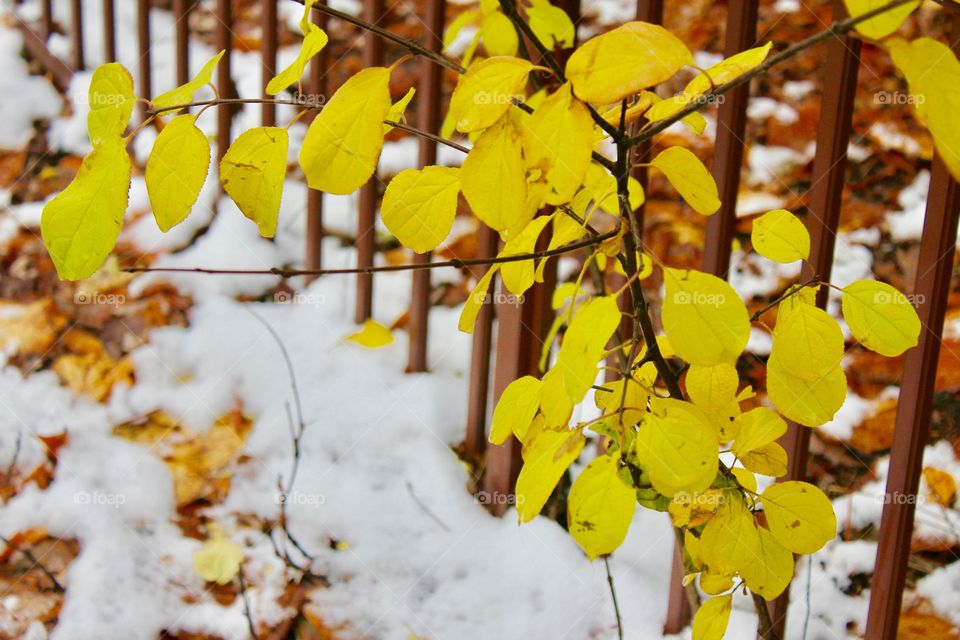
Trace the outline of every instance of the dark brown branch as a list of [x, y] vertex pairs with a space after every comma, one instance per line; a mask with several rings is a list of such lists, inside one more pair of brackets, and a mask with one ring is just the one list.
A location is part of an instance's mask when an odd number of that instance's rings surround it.
[[463, 268], [471, 266], [482, 266], [553, 257], [598, 244], [616, 235], [617, 229], [604, 234], [588, 238], [558, 248], [530, 253], [490, 258], [462, 259], [454, 259], [436, 262], [349, 268], [311, 269], [276, 268], [264, 269], [223, 269], [160, 267], [129, 267], [122, 270], [129, 273], [159, 272], [164, 273], [193, 273], [209, 275], [273, 275], [286, 278], [308, 275], [312, 276], [358, 274], [367, 274], [387, 272], [408, 271], [439, 268]]
[[0, 541], [4, 542], [10, 548], [18, 551], [26, 557], [28, 561], [43, 572], [52, 583], [55, 591], [60, 592], [65, 592], [65, 589], [50, 570], [34, 555], [30, 549], [16, 545], [4, 536], [0, 535]]

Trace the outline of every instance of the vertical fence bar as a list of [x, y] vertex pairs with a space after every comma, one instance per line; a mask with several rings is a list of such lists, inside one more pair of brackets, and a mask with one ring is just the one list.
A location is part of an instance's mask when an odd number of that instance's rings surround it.
[[262, 66], [261, 83], [263, 87], [262, 97], [269, 100], [261, 105], [261, 121], [263, 126], [274, 126], [276, 122], [276, 105], [266, 93], [265, 88], [274, 75], [277, 64], [278, 30], [277, 0], [262, 0], [261, 31], [261, 56]]
[[[308, 188], [305, 264], [306, 269], [319, 269], [322, 265], [323, 216], [323, 192]], [[324, 48], [309, 64], [309, 74], [307, 83], [308, 103], [314, 106], [322, 104], [325, 99], [326, 83], [325, 78], [328, 66], [328, 48]], [[327, 18], [323, 12], [313, 10], [313, 20], [322, 28], [326, 28]], [[307, 117], [311, 121], [315, 118], [318, 112], [314, 109]], [[309, 276], [306, 280], [308, 284], [317, 278]]]
[[[231, 77], [232, 63], [232, 13], [231, 0], [217, 0], [216, 9], [216, 17], [217, 21], [215, 37], [217, 49], [226, 50], [218, 65], [217, 80], [218, 90], [221, 98], [233, 98], [233, 86]], [[218, 158], [222, 159], [230, 144], [232, 115], [231, 109], [224, 105], [220, 105], [217, 110], [217, 140]]]
[[[479, 313], [474, 328], [471, 357], [471, 371], [469, 383], [465, 451], [469, 458], [479, 461], [486, 448], [486, 432], [488, 401], [490, 388], [490, 370], [494, 312], [493, 302], [485, 302]], [[477, 257], [486, 258], [495, 255], [499, 241], [497, 233], [481, 223], [478, 231], [477, 248]], [[478, 279], [484, 275], [489, 267], [482, 267], [474, 272]], [[496, 283], [492, 283], [490, 290], [495, 290]]]
[[52, 0], [41, 0], [41, 11], [40, 26], [42, 38], [46, 41], [53, 31]]
[[104, 56], [105, 62], [112, 62], [116, 61], [116, 33], [114, 0], [103, 0], [102, 9], [103, 15], [104, 45]]
[[[804, 268], [801, 278], [808, 279], [816, 275], [825, 281], [830, 278], [832, 267], [836, 235], [840, 217], [843, 184], [847, 166], [847, 151], [851, 130], [861, 43], [859, 39], [848, 36], [837, 37], [827, 40], [824, 86], [820, 114], [820, 126], [818, 130], [806, 221], [811, 237], [810, 259]], [[781, 442], [788, 454], [788, 472], [782, 480], [805, 480], [807, 476], [807, 464], [811, 429], [788, 421], [788, 429]], [[774, 629], [782, 637], [785, 628], [789, 598], [789, 588], [769, 606]], [[835, 0], [833, 6], [833, 21], [843, 20], [847, 16], [842, 0]], [[829, 289], [823, 286], [818, 292], [816, 301], [819, 308], [825, 308]]]
[[[923, 452], [929, 436], [932, 407], [944, 320], [948, 307], [960, 209], [960, 185], [952, 179], [942, 159], [938, 157], [934, 161], [921, 240], [914, 291], [922, 328], [919, 343], [906, 354], [902, 377], [885, 495], [890, 499], [917, 494], [923, 459]], [[910, 556], [916, 500], [886, 499], [882, 513], [865, 638], [869, 640], [892, 640], [897, 637], [907, 565]], [[960, 41], [955, 40], [960, 22], [955, 13], [951, 26], [954, 53], [960, 55]]]
[[192, 5], [192, 0], [173, 0], [173, 11], [175, 35], [175, 50], [176, 84], [179, 86], [189, 82], [189, 16]]
[[[413, 284], [409, 323], [409, 349], [407, 370], [411, 372], [427, 371], [428, 328], [431, 282], [431, 275], [428, 269], [414, 271], [412, 275]], [[424, 57], [419, 61], [420, 77], [417, 98], [417, 113], [418, 127], [423, 131], [438, 134], [442, 118], [441, 101], [443, 76], [441, 67]], [[443, 49], [441, 37], [444, 27], [446, 0], [425, 0], [422, 44], [429, 50], [439, 52]], [[419, 142], [419, 167], [435, 164], [437, 159], [437, 143], [423, 138]], [[425, 263], [431, 260], [432, 253], [414, 254], [414, 263]]]
[[883, 507], [865, 638], [872, 640], [894, 640], [897, 636], [907, 566], [910, 555], [914, 516], [916, 507], [914, 500], [888, 499], [916, 495], [923, 463], [923, 452], [929, 436], [933, 396], [944, 321], [951, 284], [960, 204], [960, 187], [951, 177], [941, 159], [934, 163], [917, 267], [915, 291], [922, 328], [919, 344], [907, 353], [904, 365], [886, 488], [887, 499]]
[[[378, 187], [378, 173], [376, 169], [373, 176], [359, 191], [359, 212], [356, 244], [358, 267], [368, 267], [373, 265], [375, 254], [375, 227]], [[358, 274], [356, 282], [356, 296], [355, 319], [357, 323], [363, 322], [372, 315], [373, 297], [373, 274]], [[363, 35], [364, 41], [362, 58], [365, 67], [378, 66], [383, 62], [383, 43], [379, 37], [368, 32]], [[363, 17], [368, 22], [379, 23], [385, 11], [385, 0], [364, 0]]]
[[[139, 96], [147, 102], [152, 95], [150, 24], [150, 0], [137, 0], [136, 24], [138, 43]], [[140, 106], [141, 117], [146, 120], [147, 114], [147, 105], [144, 101]]]
[[70, 29], [71, 51], [71, 65], [76, 72], [84, 68], [83, 24], [83, 19], [82, 0], [71, 0], [71, 25]]

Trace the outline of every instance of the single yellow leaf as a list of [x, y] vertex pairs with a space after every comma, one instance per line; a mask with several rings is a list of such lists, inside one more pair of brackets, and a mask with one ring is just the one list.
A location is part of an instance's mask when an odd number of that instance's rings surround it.
[[493, 56], [515, 56], [519, 47], [519, 38], [511, 20], [498, 10], [489, 13], [483, 17], [480, 27], [481, 40], [488, 55]]
[[651, 404], [651, 410], [641, 424], [636, 440], [636, 452], [640, 464], [649, 475], [654, 488], [664, 496], [671, 497], [680, 492], [700, 493], [709, 487], [717, 474], [719, 445], [714, 429], [702, 411], [690, 403], [671, 399], [659, 399]]
[[220, 179], [224, 189], [245, 216], [257, 224], [260, 234], [265, 237], [273, 237], [276, 231], [283, 187], [287, 168], [288, 134], [286, 127], [258, 127], [243, 132], [231, 145], [220, 162]]
[[923, 468], [923, 477], [927, 485], [929, 496], [938, 504], [947, 508], [951, 508], [955, 500], [957, 491], [957, 483], [954, 477], [951, 473], [935, 467], [928, 466]]
[[839, 363], [820, 378], [813, 380], [807, 380], [790, 373], [777, 357], [771, 356], [767, 363], [767, 392], [770, 400], [781, 414], [792, 421], [811, 427], [819, 426], [831, 420], [844, 402], [847, 391], [846, 375]]
[[811, 381], [819, 379], [838, 366], [844, 354], [844, 338], [838, 323], [825, 311], [817, 307], [798, 300], [792, 300], [788, 303], [781, 305], [772, 339], [771, 358], [777, 359], [784, 369], [794, 376]]
[[480, 17], [481, 13], [477, 8], [471, 8], [465, 10], [454, 18], [446, 27], [443, 38], [443, 48], [445, 52], [453, 43], [461, 31], [466, 27], [475, 24]]
[[573, 483], [568, 499], [568, 529], [575, 540], [592, 560], [599, 556], [610, 554], [621, 545], [626, 536], [636, 508], [636, 492], [634, 487], [627, 485], [620, 476], [618, 459], [610, 455], [600, 455], [589, 464]]
[[[611, 173], [596, 163], [590, 163], [586, 173], [583, 192], [602, 210], [614, 216], [620, 215], [616, 181]], [[632, 212], [640, 207], [645, 201], [645, 194], [642, 186], [636, 179], [631, 176], [628, 181], [628, 199]]]
[[854, 337], [867, 348], [889, 357], [897, 356], [917, 344], [921, 327], [920, 321], [916, 311], [906, 296], [889, 284], [870, 280], [859, 280], [843, 288], [842, 305], [843, 315]]
[[93, 147], [118, 139], [123, 135], [128, 125], [135, 102], [132, 76], [120, 63], [110, 63], [98, 66], [91, 78], [88, 92], [89, 108], [87, 119], [89, 137]]
[[810, 238], [809, 233], [804, 224], [790, 212], [782, 209], [767, 212], [753, 221], [751, 235], [752, 243], [755, 250], [763, 256], [780, 263], [789, 263], [798, 260], [808, 260], [810, 250]]
[[792, 553], [780, 544], [769, 530], [761, 528], [757, 528], [758, 536], [757, 543], [752, 560], [741, 568], [740, 575], [751, 591], [758, 594], [768, 601], [772, 601], [784, 592], [789, 585], [794, 573], [794, 557]]
[[490, 428], [489, 441], [494, 444], [503, 444], [510, 436], [518, 431], [525, 432], [537, 413], [541, 399], [540, 389], [542, 384], [539, 379], [528, 375], [515, 380], [508, 385], [501, 395], [494, 409]]
[[830, 500], [820, 489], [810, 483], [795, 481], [787, 481], [773, 484], [764, 491], [760, 499], [763, 504], [767, 522], [771, 532], [780, 544], [794, 553], [809, 554], [817, 551], [837, 535], [837, 521]]
[[515, 99], [524, 100], [528, 74], [535, 67], [529, 61], [509, 56], [496, 56], [474, 63], [459, 79], [450, 101], [449, 109], [455, 121], [457, 130], [466, 133], [481, 130], [491, 126], [505, 114]]
[[392, 107], [389, 90], [390, 69], [382, 67], [365, 68], [349, 79], [340, 87], [311, 124], [304, 140], [299, 159], [310, 188], [340, 195], [354, 192], [369, 180], [375, 171], [383, 144], [383, 122]]
[[579, 431], [558, 431], [544, 429], [523, 445], [523, 463], [516, 485], [517, 511], [521, 523], [530, 521], [539, 514], [557, 483], [568, 468], [578, 457], [586, 440]]
[[764, 62], [773, 46], [772, 40], [764, 45], [746, 50], [732, 56], [706, 69], [687, 84], [683, 93], [691, 100], [717, 87], [732, 81]]
[[[195, 77], [187, 83], [153, 98], [150, 102], [155, 109], [165, 109], [173, 106], [187, 104], [192, 101], [195, 93], [206, 84], [210, 83], [213, 73], [225, 51], [221, 51], [213, 57], [207, 61]], [[177, 113], [182, 109], [166, 112], [167, 113]]]
[[742, 487], [748, 491], [756, 493], [758, 486], [755, 474], [746, 468], [736, 467], [731, 469], [731, 472], [735, 477]]
[[[415, 88], [411, 87], [406, 94], [394, 103], [390, 109], [385, 120], [398, 123], [403, 120], [405, 111], [414, 96], [416, 92]], [[394, 129], [393, 125], [384, 124], [383, 131], [385, 135]]]
[[694, 270], [682, 270], [665, 268], [664, 275], [666, 293], [662, 307], [662, 319], [665, 332], [674, 351], [682, 358], [691, 364], [710, 366], [723, 363], [734, 364], [746, 346], [750, 332], [749, 317], [745, 305], [735, 290], [725, 281], [715, 276]]
[[303, 36], [307, 36], [311, 31], [313, 24], [311, 20], [311, 14], [313, 6], [317, 0], [304, 0], [304, 8], [299, 25]]
[[786, 432], [787, 426], [784, 420], [775, 412], [771, 409], [766, 407], [758, 407], [740, 415], [736, 420], [740, 423], [738, 435], [732, 446], [732, 450], [738, 457], [771, 443], [779, 438]]
[[469, 295], [466, 300], [458, 322], [458, 329], [465, 333], [472, 334], [477, 317], [482, 307], [488, 300], [488, 292], [493, 277], [499, 268], [499, 265], [492, 265], [483, 275]]
[[439, 166], [429, 166], [422, 169], [406, 169], [395, 176], [385, 190], [381, 207], [382, 222], [402, 244], [418, 253], [425, 253], [437, 247], [449, 235], [456, 213], [460, 186], [459, 169]]
[[691, 365], [686, 374], [685, 384], [688, 395], [693, 402], [706, 412], [711, 413], [719, 411], [735, 398], [739, 382], [739, 378], [736, 368], [727, 362], [712, 366]]
[[535, 3], [526, 9], [527, 18], [532, 31], [539, 41], [549, 50], [570, 48], [574, 45], [576, 29], [568, 14], [560, 8], [552, 5], [547, 1]]
[[213, 582], [222, 586], [228, 584], [238, 575], [243, 558], [243, 550], [221, 532], [204, 543], [203, 547], [195, 552], [193, 557], [195, 570], [206, 582]]
[[461, 186], [464, 196], [477, 218], [491, 228], [502, 233], [509, 230], [524, 226], [532, 219], [534, 212], [527, 208], [527, 184], [520, 135], [509, 118], [504, 117], [482, 133], [470, 151], [462, 166]]
[[740, 495], [734, 491], [726, 491], [724, 500], [713, 517], [706, 523], [700, 537], [700, 550], [703, 561], [714, 574], [725, 574], [739, 572], [746, 566], [757, 561], [760, 535], [755, 519]]
[[694, 617], [692, 628], [692, 640], [722, 640], [727, 627], [732, 609], [732, 594], [711, 598], [701, 605]]
[[593, 122], [587, 107], [573, 96], [568, 82], [546, 98], [534, 111], [521, 130], [523, 138], [523, 147], [527, 165], [541, 170], [549, 188], [543, 199], [549, 204], [559, 205], [570, 201], [583, 182], [591, 157], [593, 146]]
[[209, 141], [195, 123], [197, 115], [185, 114], [173, 118], [164, 128], [156, 139], [145, 168], [145, 181], [154, 216], [161, 231], [165, 232], [186, 218], [195, 204], [208, 173], [211, 155]]
[[[619, 422], [625, 425], [632, 426], [642, 420], [646, 412], [647, 403], [657, 376], [656, 365], [652, 362], [648, 362], [632, 372], [624, 395], [625, 378], [604, 383], [603, 387], [606, 391], [599, 389], [595, 392], [594, 399], [597, 406], [604, 414], [615, 414]], [[621, 400], [623, 404], [624, 410], [620, 415]]]
[[721, 204], [718, 195], [718, 189], [713, 177], [699, 159], [699, 158], [686, 148], [674, 146], [664, 150], [653, 159], [651, 165], [663, 172], [673, 186], [693, 209], [702, 215], [711, 215], [719, 209]]
[[[551, 221], [555, 214], [536, 217], [518, 234], [510, 239], [498, 255], [500, 258], [531, 253], [535, 250], [536, 244], [543, 230]], [[535, 279], [535, 267], [533, 259], [504, 262], [500, 269], [503, 283], [510, 292], [521, 297], [533, 284]]]
[[296, 59], [286, 68], [269, 81], [266, 88], [266, 94], [273, 96], [283, 91], [289, 86], [300, 82], [307, 64], [312, 58], [321, 52], [328, 42], [328, 36], [321, 28], [314, 24], [308, 22], [309, 32], [305, 36], [302, 42], [301, 48]]
[[580, 401], [595, 381], [598, 363], [603, 357], [607, 344], [620, 322], [621, 314], [615, 295], [594, 298], [580, 307], [577, 311], [565, 334], [554, 369], [562, 372], [564, 386], [571, 402], [576, 403]]
[[86, 156], [74, 180], [61, 192], [44, 206], [41, 218], [42, 237], [61, 279], [68, 280], [79, 280], [93, 275], [113, 249], [121, 228], [128, 201], [131, 172], [131, 162], [123, 141], [120, 137], [106, 140]]
[[[896, 31], [912, 12], [920, 5], [919, 1], [906, 3], [857, 24], [855, 28], [866, 37], [877, 40], [882, 39]], [[884, 6], [889, 3], [884, 0], [845, 0], [846, 7], [851, 17], [857, 17]]]
[[774, 441], [760, 446], [745, 453], [740, 457], [740, 461], [749, 471], [762, 475], [773, 477], [781, 477], [787, 473], [788, 457], [785, 449], [779, 444]]
[[564, 369], [559, 366], [554, 366], [543, 376], [542, 381], [540, 410], [545, 419], [545, 425], [549, 428], [562, 428], [568, 426], [575, 402], [579, 402], [582, 397], [573, 400], [567, 390], [564, 380]]
[[647, 88], [668, 80], [682, 67], [694, 63], [692, 55], [686, 46], [674, 35], [660, 26], [643, 22], [633, 21], [591, 39], [579, 47], [570, 57], [566, 66], [566, 76], [572, 82], [575, 94], [582, 100], [602, 105], [611, 104]]
[[378, 322], [372, 319], [367, 319], [360, 330], [349, 335], [346, 339], [368, 349], [374, 349], [386, 346], [393, 342], [393, 336], [389, 328]]

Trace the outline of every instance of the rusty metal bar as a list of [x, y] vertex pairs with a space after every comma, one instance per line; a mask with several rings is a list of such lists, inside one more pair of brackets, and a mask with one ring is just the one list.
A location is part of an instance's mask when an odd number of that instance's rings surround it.
[[71, 65], [76, 70], [84, 69], [83, 23], [82, 0], [71, 0], [71, 20], [70, 29], [71, 51]]
[[[149, 101], [152, 96], [152, 81], [150, 27], [149, 23], [150, 17], [150, 0], [137, 0], [136, 24], [138, 43], [138, 64], [139, 76], [138, 81], [139, 97], [145, 101]], [[147, 103], [143, 101], [140, 105], [141, 118], [146, 119], [147, 115]]]
[[23, 36], [24, 47], [33, 59], [38, 61], [43, 68], [48, 72], [54, 85], [61, 91], [66, 92], [74, 70], [59, 58], [50, 53], [43, 37], [24, 23], [19, 23], [19, 29]]
[[175, 35], [176, 84], [180, 86], [188, 82], [190, 78], [189, 71], [189, 17], [193, 2], [189, 0], [173, 0], [173, 12]]
[[[266, 86], [276, 73], [277, 62], [278, 32], [277, 0], [262, 0], [261, 29], [261, 52], [262, 68], [261, 83], [263, 87], [263, 97], [267, 99], [271, 98], [265, 91]], [[261, 121], [263, 126], [274, 126], [276, 122], [276, 103], [269, 101], [261, 104]]]
[[[824, 85], [812, 178], [807, 209], [806, 223], [811, 236], [811, 253], [803, 271], [802, 280], [816, 276], [827, 281], [831, 274], [837, 229], [840, 218], [843, 185], [847, 167], [847, 150], [851, 131], [861, 41], [854, 37], [833, 37], [827, 41]], [[782, 480], [805, 480], [807, 476], [807, 464], [811, 429], [788, 421], [788, 429], [781, 442], [788, 454], [788, 472]], [[785, 628], [789, 599], [789, 588], [769, 606], [774, 630], [782, 637]], [[835, 0], [833, 6], [833, 21], [839, 21], [848, 17], [842, 0]], [[816, 303], [821, 308], [825, 308], [829, 289], [823, 286], [818, 292]]]
[[[407, 372], [422, 372], [427, 370], [428, 330], [431, 284], [431, 275], [428, 269], [414, 271], [412, 275], [412, 291], [409, 324], [409, 350]], [[442, 117], [441, 100], [443, 85], [442, 67], [425, 58], [419, 60], [420, 74], [417, 98], [417, 125], [421, 130], [433, 133], [439, 133]], [[446, 0], [426, 0], [424, 9], [422, 45], [429, 50], [439, 52], [443, 49], [441, 37], [444, 27]], [[419, 142], [419, 152], [418, 167], [422, 168], [437, 163], [437, 144], [422, 137]], [[414, 263], [425, 263], [431, 260], [432, 253], [414, 254]]]
[[[308, 188], [305, 269], [319, 269], [322, 265], [323, 216], [323, 192]], [[309, 73], [307, 83], [308, 103], [320, 105], [325, 101], [326, 83], [325, 77], [328, 67], [328, 48], [324, 48], [309, 64]], [[312, 17], [315, 23], [322, 28], [326, 29], [327, 19], [326, 14], [314, 9]], [[310, 122], [316, 117], [317, 111], [313, 109], [306, 117]], [[313, 276], [305, 279], [308, 284], [317, 278]]]
[[[718, 127], [714, 151], [713, 175], [717, 183], [721, 205], [720, 210], [708, 218], [703, 263], [704, 271], [725, 278], [729, 269], [731, 248], [736, 224], [737, 195], [740, 183], [741, 169], [744, 154], [747, 104], [749, 99], [750, 85], [744, 84], [725, 95], [718, 109]], [[757, 36], [758, 0], [731, 0], [729, 4], [724, 56], [729, 57], [754, 46]]]
[[103, 0], [102, 8], [103, 18], [104, 42], [104, 58], [107, 63], [116, 61], [116, 29], [114, 0]]
[[41, 39], [45, 42], [53, 32], [52, 0], [41, 0], [40, 33]]
[[[897, 637], [907, 565], [910, 556], [916, 501], [898, 497], [916, 495], [922, 470], [924, 448], [928, 440], [944, 319], [948, 308], [960, 210], [960, 184], [952, 178], [940, 157], [934, 160], [921, 240], [914, 291], [922, 328], [918, 345], [907, 352], [904, 364], [885, 495], [889, 498], [884, 504], [879, 531], [878, 548], [871, 585], [871, 594], [865, 638], [869, 640], [892, 640]], [[951, 26], [954, 35], [960, 28], [960, 19], [954, 14]], [[952, 38], [954, 54], [960, 55], [960, 42]]]
[[[233, 85], [231, 76], [232, 62], [232, 11], [231, 0], [217, 0], [215, 12], [217, 21], [215, 35], [217, 50], [226, 50], [218, 65], [217, 81], [218, 91], [221, 98], [233, 98]], [[217, 140], [218, 158], [222, 159], [230, 145], [231, 135], [232, 112], [229, 107], [221, 105], [217, 110]]]
[[[480, 460], [486, 448], [486, 430], [490, 384], [490, 373], [494, 310], [494, 304], [486, 302], [477, 316], [472, 339], [471, 367], [468, 396], [467, 419], [465, 443], [465, 452], [470, 459]], [[485, 258], [495, 255], [499, 241], [497, 233], [481, 223], [477, 233], [477, 257]], [[489, 267], [477, 268], [474, 272], [479, 280]], [[490, 290], [493, 291], [496, 285], [492, 282]]]
[[[376, 169], [373, 176], [360, 190], [358, 224], [356, 245], [357, 251], [357, 263], [359, 267], [373, 266], [375, 254], [375, 225], [379, 183]], [[356, 296], [355, 321], [360, 323], [371, 317], [373, 304], [373, 274], [358, 274], [356, 282]], [[380, 66], [383, 61], [383, 40], [368, 32], [363, 35], [364, 42], [362, 60], [365, 67]], [[372, 23], [379, 23], [385, 11], [385, 0], [364, 0], [363, 19]]]

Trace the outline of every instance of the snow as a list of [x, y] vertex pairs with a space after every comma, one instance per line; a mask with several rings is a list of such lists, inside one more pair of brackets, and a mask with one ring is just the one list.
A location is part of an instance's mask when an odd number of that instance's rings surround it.
[[886, 220], [890, 234], [893, 240], [899, 242], [917, 240], [921, 237], [926, 208], [926, 201], [930, 183], [930, 172], [926, 170], [920, 170], [911, 184], [902, 189], [898, 197], [899, 211], [888, 213]]
[[28, 143], [33, 131], [33, 121], [39, 119], [52, 119], [60, 113], [63, 101], [55, 89], [44, 79], [27, 74], [26, 62], [20, 55], [23, 44], [21, 33], [12, 29], [0, 29], [0, 96], [17, 96], [16, 100], [7, 99], [0, 101], [0, 149], [19, 149]]

